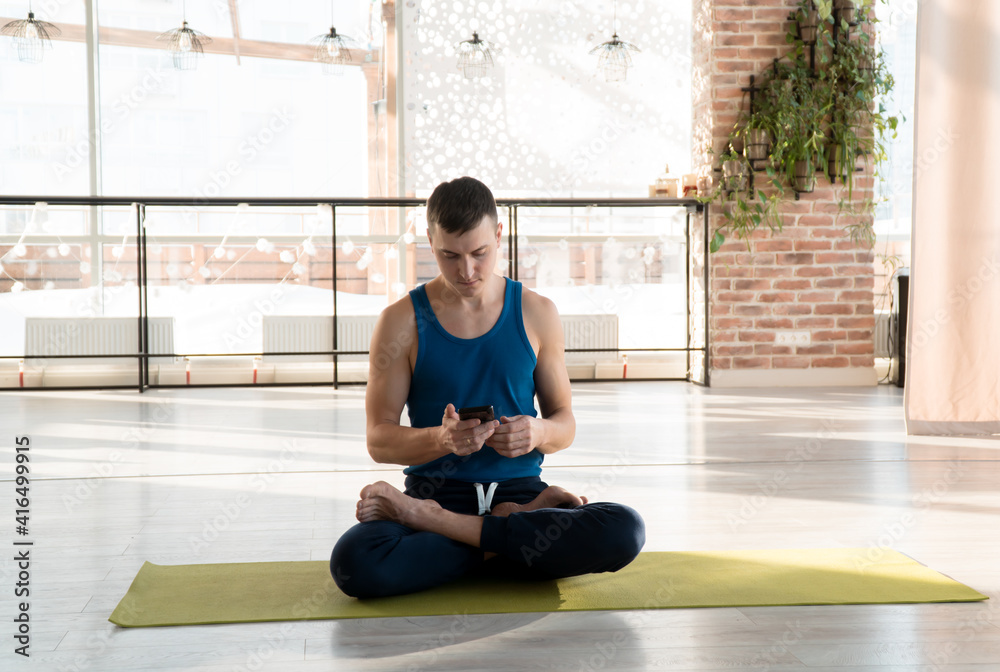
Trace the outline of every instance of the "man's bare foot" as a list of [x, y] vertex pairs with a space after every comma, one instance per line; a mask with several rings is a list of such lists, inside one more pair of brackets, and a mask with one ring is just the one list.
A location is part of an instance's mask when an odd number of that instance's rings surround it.
[[493, 507], [490, 515], [504, 517], [513, 513], [531, 511], [547, 508], [573, 508], [587, 503], [588, 499], [583, 496], [578, 496], [559, 486], [549, 486], [533, 500], [525, 504], [518, 504], [511, 502], [500, 503]]
[[417, 529], [422, 529], [422, 523], [431, 509], [441, 509], [440, 505], [432, 500], [421, 500], [410, 497], [384, 481], [380, 481], [366, 486], [362, 489], [357, 507], [356, 516], [360, 522], [366, 522], [378, 520], [390, 520]]
[[410, 497], [387, 483], [381, 481], [369, 485], [362, 489], [356, 515], [360, 522], [386, 520], [399, 523], [418, 531], [424, 531], [437, 533], [459, 542], [478, 548], [481, 541], [483, 517], [459, 514], [445, 510], [435, 500], [423, 500]]

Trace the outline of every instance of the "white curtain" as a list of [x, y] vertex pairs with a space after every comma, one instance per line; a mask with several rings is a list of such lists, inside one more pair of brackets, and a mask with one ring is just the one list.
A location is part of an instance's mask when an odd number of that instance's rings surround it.
[[1000, 3], [996, 0], [920, 0], [918, 17], [914, 176], [914, 208], [905, 389], [905, 408], [908, 434], [1000, 434]]

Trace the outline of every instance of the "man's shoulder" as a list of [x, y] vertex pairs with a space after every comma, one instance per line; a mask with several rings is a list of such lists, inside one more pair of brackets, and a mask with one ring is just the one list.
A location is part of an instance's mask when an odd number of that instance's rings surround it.
[[558, 316], [558, 311], [554, 302], [550, 299], [529, 288], [522, 286], [522, 304], [523, 308], [547, 313], [554, 313]]
[[522, 312], [527, 325], [543, 329], [552, 325], [553, 321], [559, 322], [559, 314], [555, 303], [550, 299], [526, 287], [522, 287]]
[[414, 321], [415, 312], [413, 302], [409, 294], [406, 294], [385, 308], [380, 315], [379, 321], [384, 323], [393, 324], [397, 324]]

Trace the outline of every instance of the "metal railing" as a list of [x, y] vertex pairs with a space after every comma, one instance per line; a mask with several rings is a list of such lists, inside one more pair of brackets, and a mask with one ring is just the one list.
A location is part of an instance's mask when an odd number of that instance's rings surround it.
[[[136, 385], [49, 387], [24, 387], [12, 389], [108, 389], [136, 387], [140, 393], [147, 389], [173, 387], [177, 385], [150, 384], [150, 358], [215, 357], [294, 355], [333, 356], [333, 387], [340, 385], [339, 360], [341, 356], [366, 356], [369, 351], [339, 349], [337, 339], [337, 291], [336, 250], [338, 209], [353, 207], [380, 208], [412, 208], [425, 206], [425, 198], [341, 198], [333, 199], [277, 198], [78, 197], [32, 196], [0, 196], [0, 206], [79, 206], [91, 208], [94, 213], [101, 207], [130, 207], [134, 209], [138, 306], [138, 338], [136, 354], [44, 355], [44, 359], [120, 358], [138, 360], [138, 379]], [[334, 244], [332, 307], [332, 348], [326, 351], [238, 353], [150, 353], [149, 339], [147, 207], [163, 207], [192, 209], [222, 207], [313, 207], [328, 206], [332, 214], [331, 240]], [[686, 214], [684, 231], [686, 340], [684, 348], [617, 348], [609, 351], [621, 354], [633, 352], [684, 352], [686, 356], [686, 377], [677, 379], [709, 385], [710, 356], [709, 339], [709, 217], [708, 206], [695, 199], [667, 198], [571, 198], [517, 199], [497, 199], [498, 208], [506, 210], [509, 224], [507, 236], [508, 276], [518, 281], [520, 231], [518, 227], [519, 211], [523, 208], [683, 208]], [[704, 319], [696, 327], [692, 320], [692, 283], [696, 272], [702, 284], [701, 303]], [[692, 353], [701, 354], [698, 376], [692, 370]], [[692, 331], [702, 330], [702, 345], [692, 346]], [[96, 235], [96, 224], [91, 222], [89, 240], [98, 241], [109, 236]], [[605, 349], [576, 348], [565, 352], [609, 352]], [[260, 386], [290, 386], [311, 384], [307, 382], [273, 383]], [[25, 359], [25, 355], [0, 355], [0, 360]], [[701, 255], [700, 269], [693, 261], [693, 255]], [[245, 386], [240, 384], [214, 384], [204, 386]]]

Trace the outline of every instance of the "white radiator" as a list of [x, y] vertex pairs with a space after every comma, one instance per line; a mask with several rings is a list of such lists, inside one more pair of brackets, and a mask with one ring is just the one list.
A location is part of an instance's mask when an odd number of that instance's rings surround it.
[[[613, 314], [594, 314], [590, 315], [562, 315], [561, 319], [564, 332], [566, 349], [610, 348], [615, 350], [618, 346], [618, 316]], [[617, 353], [577, 353], [577, 355], [584, 355], [591, 357], [598, 355], [609, 355], [617, 360]]]
[[874, 356], [877, 358], [886, 358], [890, 357], [893, 317], [891, 313], [887, 312], [876, 312], [875, 317], [874, 344]]
[[[263, 351], [268, 353], [324, 351], [332, 349], [332, 330], [333, 318], [329, 316], [263, 316]], [[567, 349], [578, 348], [618, 348], [618, 317], [612, 314], [591, 315], [561, 315]], [[377, 316], [338, 316], [338, 350], [368, 351]], [[332, 361], [332, 356], [301, 355], [273, 355], [263, 358], [267, 361], [302, 362]], [[577, 357], [593, 358], [618, 357], [615, 352], [603, 353], [577, 353]]]
[[[39, 317], [27, 317], [25, 321], [25, 359], [42, 359], [58, 355], [136, 355], [138, 351], [138, 317], [53, 318]], [[172, 354], [174, 347], [174, 317], [159, 317], [148, 319], [149, 354]], [[54, 366], [69, 364], [112, 364], [131, 365], [133, 361], [126, 358], [52, 358], [47, 365]], [[173, 358], [157, 358], [153, 363], [171, 362]]]
[[[264, 316], [262, 325], [263, 339], [263, 352], [273, 353], [290, 352], [311, 352], [333, 350], [333, 316]], [[338, 316], [338, 349], [344, 351], [368, 351], [377, 316]], [[332, 355], [272, 355], [263, 357], [263, 361], [298, 362], [311, 362], [332, 361]]]

